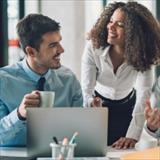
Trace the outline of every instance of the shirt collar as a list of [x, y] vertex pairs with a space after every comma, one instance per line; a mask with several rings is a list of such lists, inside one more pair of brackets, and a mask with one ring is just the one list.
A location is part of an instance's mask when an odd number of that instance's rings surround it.
[[53, 84], [55, 85], [50, 85], [51, 90], [53, 90], [63, 87], [64, 85], [62, 81], [58, 75], [57, 71], [58, 73], [58, 70], [54, 71], [55, 70], [50, 70], [50, 74], [51, 73], [48, 78], [48, 82], [49, 84]]
[[[107, 61], [111, 64], [112, 64], [109, 54], [109, 50], [111, 46], [112, 45], [110, 45], [106, 47], [103, 51], [101, 50], [100, 58], [101, 56], [104, 60], [106, 63]], [[121, 67], [125, 67], [124, 68], [128, 65], [126, 61], [124, 61], [121, 66]]]
[[109, 56], [109, 50], [111, 46], [110, 45], [106, 47], [103, 51], [101, 55], [101, 57], [104, 57], [105, 58]]
[[[55, 84], [50, 86], [52, 90], [53, 89], [54, 90], [55, 88], [59, 88], [63, 87], [63, 83], [59, 77], [58, 76], [56, 72], [56, 71], [49, 69], [47, 73], [44, 75], [42, 76], [47, 80], [49, 84]], [[41, 76], [42, 75], [40, 75], [36, 73], [32, 70], [31, 69], [28, 65], [27, 62], [26, 57], [22, 62], [22, 66], [27, 75], [34, 81], [37, 82]]]
[[[38, 74], [35, 72], [28, 66], [26, 58], [22, 61], [22, 66], [27, 75], [32, 79], [32, 80], [37, 82], [38, 81], [41, 76], [42, 78], [42, 76]], [[52, 71], [48, 70], [47, 73], [46, 72], [43, 76], [44, 78], [45, 76], [46, 81], [48, 79], [51, 73], [50, 72]]]

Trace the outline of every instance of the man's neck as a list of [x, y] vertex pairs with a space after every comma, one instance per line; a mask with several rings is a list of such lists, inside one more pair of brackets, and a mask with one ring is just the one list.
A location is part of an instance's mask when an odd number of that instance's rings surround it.
[[34, 63], [33, 63], [27, 59], [26, 58], [26, 62], [29, 68], [34, 72], [40, 75], [43, 75], [49, 71], [38, 66], [34, 65]]

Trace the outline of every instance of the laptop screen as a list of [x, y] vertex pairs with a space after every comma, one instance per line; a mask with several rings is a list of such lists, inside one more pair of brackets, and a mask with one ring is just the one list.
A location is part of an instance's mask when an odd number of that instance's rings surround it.
[[27, 108], [27, 147], [29, 152], [35, 152], [39, 155], [44, 156], [51, 156], [51, 149], [49, 145], [53, 141], [53, 137], [57, 137], [58, 141], [62, 141], [65, 136], [69, 139], [72, 137], [73, 133], [78, 132], [79, 134], [76, 139], [77, 145], [75, 149], [75, 156], [85, 157], [102, 156], [106, 155], [107, 136], [108, 120], [108, 112], [107, 108], [69, 108], [63, 107], [65, 108]]

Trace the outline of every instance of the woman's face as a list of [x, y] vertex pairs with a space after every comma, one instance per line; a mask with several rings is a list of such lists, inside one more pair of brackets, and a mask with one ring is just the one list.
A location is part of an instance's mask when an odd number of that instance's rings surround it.
[[124, 12], [120, 9], [116, 9], [110, 19], [110, 21], [107, 26], [108, 32], [107, 42], [112, 45], [117, 45], [121, 47], [124, 47], [124, 38], [125, 40], [124, 31], [124, 24], [125, 16]]

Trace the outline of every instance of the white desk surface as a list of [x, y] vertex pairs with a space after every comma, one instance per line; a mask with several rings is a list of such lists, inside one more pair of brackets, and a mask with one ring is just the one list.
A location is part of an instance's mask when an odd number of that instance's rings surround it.
[[23, 147], [0, 147], [0, 156], [6, 156], [10, 157], [14, 156], [19, 157], [27, 157], [27, 148]]
[[[68, 160], [111, 160], [109, 158], [105, 157], [104, 158], [100, 157], [91, 157], [89, 158], [85, 157], [87, 158], [81, 157], [80, 158], [76, 158], [70, 159]], [[55, 159], [49, 158], [37, 158], [37, 160], [53, 160]]]
[[[26, 148], [16, 148], [12, 147], [14, 148], [6, 147], [0, 147], [0, 160], [2, 156], [3, 158], [3, 160], [20, 160], [29, 159], [29, 157], [28, 159], [24, 153], [25, 149]], [[125, 154], [130, 153], [135, 151], [135, 149], [119, 150], [117, 150], [111, 147], [107, 147], [107, 153], [106, 157], [101, 157], [99, 158], [97, 157], [93, 159], [94, 158], [74, 158], [74, 160], [110, 160], [112, 159], [116, 160], [120, 159], [121, 156]], [[41, 157], [37, 158], [37, 160], [52, 160], [54, 159], [48, 158], [39, 158]], [[16, 157], [18, 158], [15, 158]], [[25, 157], [27, 158], [24, 158]]]
[[[117, 150], [111, 147], [107, 147], [107, 153], [106, 157], [83, 157], [71, 159], [72, 160], [120, 160], [120, 157], [124, 155], [129, 153], [137, 151], [134, 149], [123, 149]], [[48, 157], [44, 158], [46, 157], [42, 158], [37, 158], [37, 160], [54, 160], [51, 158], [46, 158]]]

